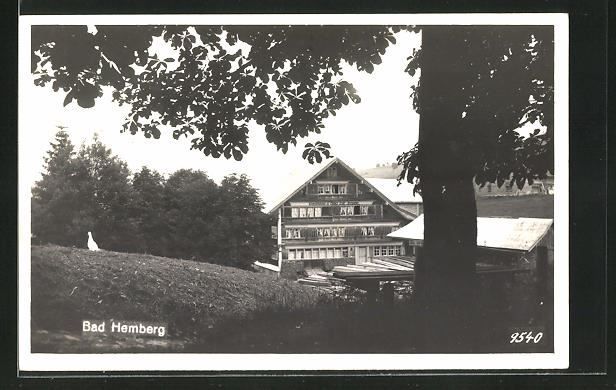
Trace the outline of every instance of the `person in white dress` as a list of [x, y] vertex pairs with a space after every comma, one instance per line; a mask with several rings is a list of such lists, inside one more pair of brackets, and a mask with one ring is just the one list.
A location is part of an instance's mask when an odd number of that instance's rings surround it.
[[99, 249], [98, 245], [97, 244], [94, 240], [91, 232], [88, 232], [88, 241], [87, 246], [88, 244], [88, 249], [92, 251], [98, 251]]

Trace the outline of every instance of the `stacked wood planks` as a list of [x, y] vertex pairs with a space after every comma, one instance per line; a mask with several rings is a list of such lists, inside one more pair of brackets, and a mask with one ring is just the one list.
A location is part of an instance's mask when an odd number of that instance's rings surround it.
[[[403, 256], [388, 256], [386, 257], [376, 257], [362, 264], [351, 264], [343, 266], [335, 266], [332, 272], [320, 271], [299, 279], [298, 283], [309, 285], [316, 287], [322, 287], [330, 289], [343, 288], [342, 285], [347, 281], [359, 281], [366, 280], [383, 281], [406, 280], [413, 280], [415, 273], [414, 269], [415, 263], [415, 258]], [[513, 266], [489, 264], [477, 263], [477, 274], [483, 274], [517, 272], [524, 272], [529, 269]]]
[[311, 274], [305, 277], [298, 279], [297, 282], [301, 284], [308, 285], [316, 287], [322, 287], [326, 288], [330, 290], [338, 290], [344, 288], [343, 285], [346, 280], [335, 277], [330, 271], [330, 273], [323, 271], [322, 272]]
[[365, 263], [356, 265], [338, 266], [333, 269], [333, 275], [344, 279], [355, 278], [376, 278], [384, 280], [388, 280], [388, 278], [397, 279], [411, 279], [414, 275], [414, 258], [402, 256], [389, 256], [385, 257], [376, 257]]

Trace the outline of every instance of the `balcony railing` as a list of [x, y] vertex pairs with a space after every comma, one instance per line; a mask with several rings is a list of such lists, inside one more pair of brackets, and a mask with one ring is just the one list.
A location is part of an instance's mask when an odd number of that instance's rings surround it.
[[371, 220], [380, 221], [384, 218], [380, 215], [373, 215], [355, 215], [339, 216], [341, 215], [329, 216], [329, 215], [318, 217], [283, 217], [284, 223], [294, 223], [298, 222], [313, 223], [317, 223], [344, 222], [369, 221]]
[[336, 241], [347, 241], [351, 240], [353, 241], [360, 240], [364, 241], [369, 240], [379, 240], [383, 239], [388, 238], [386, 233], [381, 234], [367, 235], [353, 234], [341, 236], [315, 236], [293, 237], [285, 237], [284, 240], [291, 242], [313, 242]]

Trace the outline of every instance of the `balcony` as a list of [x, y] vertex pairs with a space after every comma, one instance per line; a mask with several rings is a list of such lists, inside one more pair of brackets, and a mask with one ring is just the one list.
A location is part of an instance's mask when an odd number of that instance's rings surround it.
[[384, 232], [383, 234], [365, 235], [357, 234], [353, 234], [342, 236], [327, 236], [329, 237], [313, 235], [296, 238], [292, 237], [291, 238], [285, 237], [284, 240], [286, 242], [295, 244], [305, 242], [333, 242], [356, 241], [369, 241], [390, 240]]
[[339, 223], [365, 221], [383, 221], [383, 217], [379, 215], [360, 215], [342, 216], [338, 215], [332, 216], [310, 217], [301, 218], [299, 217], [294, 218], [292, 217], [283, 217], [283, 222], [287, 224], [296, 224], [307, 223], [316, 224], [323, 223], [327, 224], [332, 223]]

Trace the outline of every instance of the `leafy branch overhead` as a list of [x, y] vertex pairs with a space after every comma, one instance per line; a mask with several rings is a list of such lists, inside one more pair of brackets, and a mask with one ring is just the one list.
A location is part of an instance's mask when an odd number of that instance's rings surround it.
[[[545, 178], [548, 172], [554, 173], [553, 144], [554, 134], [553, 67], [554, 55], [553, 30], [551, 26], [465, 26], [439, 26], [422, 29], [425, 45], [427, 36], [443, 36], [444, 42], [412, 52], [406, 70], [411, 76], [423, 68], [447, 77], [449, 82], [441, 88], [446, 92], [422, 91], [423, 81], [412, 87], [413, 106], [422, 116], [429, 115], [447, 116], [448, 126], [452, 128], [449, 139], [436, 141], [449, 142], [451, 154], [464, 154], [462, 159], [469, 162], [467, 169], [478, 185], [493, 182], [500, 186], [507, 182], [521, 187], [537, 178]], [[417, 183], [416, 190], [421, 190], [422, 149], [427, 147], [421, 143], [421, 134], [420, 143], [411, 150], [398, 156], [398, 163], [404, 167], [399, 179]], [[523, 125], [532, 129], [529, 133], [518, 131]]]
[[[194, 148], [208, 156], [241, 159], [249, 151], [248, 126], [253, 121], [264, 129], [266, 139], [284, 153], [300, 139], [323, 131], [324, 121], [344, 106], [362, 101], [353, 85], [343, 80], [343, 63], [347, 63], [370, 74], [381, 61], [388, 46], [396, 43], [395, 35], [403, 29], [419, 33], [419, 28], [407, 26], [96, 26], [96, 32], [84, 26], [32, 26], [32, 69], [36, 85], [51, 85], [55, 91], [64, 90], [66, 104], [76, 101], [82, 107], [92, 107], [106, 88], [111, 89], [114, 101], [131, 106], [122, 130], [154, 139], [168, 132], [175, 138], [188, 137]], [[425, 119], [427, 115], [447, 116], [451, 132], [447, 141], [452, 153], [463, 153], [469, 164], [465, 168], [478, 184], [509, 181], [520, 186], [553, 171], [554, 110], [553, 105], [553, 29], [549, 26], [425, 26], [421, 29], [423, 46], [409, 55], [405, 70], [412, 75], [424, 69], [444, 75], [455, 75], [441, 93], [425, 93], [423, 76], [410, 88], [413, 108]], [[422, 147], [421, 143], [397, 158], [403, 169], [400, 179], [416, 183], [416, 190], [421, 191], [421, 177], [427, 167], [422, 165]], [[303, 156], [312, 164], [330, 156], [328, 144], [305, 144]], [[438, 28], [447, 41], [433, 47], [425, 41]], [[524, 125], [535, 127], [530, 135], [519, 134], [517, 129]]]
[[329, 150], [331, 146], [327, 143], [323, 143], [318, 140], [315, 144], [309, 143], [305, 144], [305, 149], [302, 155], [302, 157], [306, 160], [312, 165], [315, 161], [318, 163], [322, 163], [323, 157], [327, 159], [328, 158], [332, 157]]
[[[84, 26], [34, 26], [32, 30], [32, 68], [37, 86], [51, 85], [55, 91], [62, 89], [66, 94], [65, 105], [75, 101], [82, 107], [91, 108], [106, 87], [111, 87], [115, 102], [130, 105], [131, 109], [122, 129], [133, 134], [141, 132], [146, 137], [158, 138], [167, 130], [177, 139], [182, 136], [190, 138], [193, 147], [208, 156], [241, 159], [248, 151], [248, 126], [251, 120], [264, 127], [267, 140], [284, 153], [300, 139], [322, 131], [324, 120], [344, 106], [361, 101], [353, 85], [341, 79], [343, 60], [370, 74], [389, 45], [395, 42], [394, 34], [400, 27], [372, 26], [217, 26], [96, 26], [96, 32]], [[320, 144], [304, 156], [310, 162], [319, 161], [329, 148]], [[161, 46], [169, 47], [171, 52], [160, 59]]]

